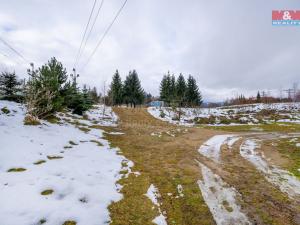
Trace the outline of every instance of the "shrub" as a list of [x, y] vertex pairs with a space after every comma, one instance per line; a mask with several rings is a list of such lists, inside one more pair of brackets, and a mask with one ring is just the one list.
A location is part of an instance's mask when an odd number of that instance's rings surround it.
[[41, 124], [38, 118], [30, 114], [27, 114], [24, 119], [24, 125], [41, 125]]
[[232, 122], [230, 118], [228, 118], [225, 116], [221, 116], [219, 117], [220, 123], [221, 124], [230, 124]]
[[163, 110], [160, 110], [160, 115], [158, 115], [162, 118], [165, 118], [166, 115]]
[[206, 117], [195, 117], [194, 122], [197, 124], [215, 124], [216, 122], [216, 117], [211, 115], [212, 116]]

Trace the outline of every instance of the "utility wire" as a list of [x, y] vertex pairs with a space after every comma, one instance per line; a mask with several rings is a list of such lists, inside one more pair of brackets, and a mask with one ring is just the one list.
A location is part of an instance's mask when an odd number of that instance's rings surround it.
[[83, 71], [84, 69], [88, 64], [96, 52], [99, 47], [102, 43], [104, 39], [115, 22], [118, 17], [125, 6], [128, 0], [125, 0], [123, 4], [118, 11], [114, 18], [105, 31], [103, 35], [97, 44], [91, 55], [89, 57], [86, 63], [82, 68]]
[[97, 13], [95, 17], [92, 25], [90, 29], [89, 30], [88, 34], [83, 45], [82, 50], [79, 55], [78, 59], [78, 63], [79, 63], [82, 53], [83, 53], [87, 43], [91, 35], [93, 29], [96, 23], [98, 17], [103, 5], [104, 1], [105, 0], [102, 0], [98, 9]]
[[75, 68], [77, 63], [78, 63], [79, 56], [82, 48], [83, 42], [86, 36], [87, 31], [90, 23], [91, 18], [93, 14], [97, 0], [94, 0], [93, 6], [89, 16], [89, 18], [85, 28], [83, 37], [82, 38], [80, 46], [78, 50], [76, 58], [74, 64], [74, 68]]
[[13, 61], [19, 65], [21, 65], [21, 63], [20, 63], [12, 58], [13, 57], [9, 57], [7, 54], [0, 52], [0, 54], [9, 59]]
[[0, 37], [0, 41], [2, 42], [11, 50], [26, 62], [29, 63], [31, 62], [28, 60], [20, 53], [15, 49], [8, 43]]

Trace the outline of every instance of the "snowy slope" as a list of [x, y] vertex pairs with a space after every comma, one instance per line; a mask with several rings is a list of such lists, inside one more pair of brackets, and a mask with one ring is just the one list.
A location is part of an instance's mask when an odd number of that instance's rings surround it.
[[[241, 105], [231, 106], [227, 107], [207, 108], [179, 108], [175, 110], [169, 107], [149, 107], [148, 112], [153, 116], [158, 119], [172, 123], [181, 125], [190, 126], [194, 125], [197, 120], [199, 124], [223, 125], [252, 124], [256, 124], [262, 122], [257, 119], [261, 119], [261, 115], [257, 115], [265, 110], [272, 111], [276, 114], [278, 118], [278, 122], [287, 122], [300, 123], [300, 103], [281, 103], [267, 104], [259, 103], [261, 104]], [[266, 122], [273, 121], [273, 118], [268, 116], [263, 115], [262, 121]], [[178, 117], [178, 112], [182, 112], [181, 113], [180, 121], [175, 118]], [[207, 119], [210, 118], [211, 120], [210, 122], [206, 120], [206, 122], [200, 121]]]
[[[67, 221], [76, 221], [78, 225], [96, 225], [105, 224], [110, 220], [107, 206], [113, 201], [117, 201], [123, 197], [118, 192], [116, 182], [120, 177], [119, 173], [122, 168], [121, 163], [125, 158], [117, 154], [117, 149], [111, 149], [108, 142], [102, 136], [103, 130], [93, 129], [85, 133], [69, 123], [62, 120], [60, 124], [53, 124], [43, 121], [41, 126], [23, 126], [24, 108], [19, 104], [0, 100], [0, 109], [7, 107], [11, 112], [7, 114], [0, 111], [0, 205], [0, 223], [4, 225], [28, 225], [39, 224], [44, 220], [48, 224], [59, 225]], [[8, 172], [10, 169], [27, 169], [22, 172]], [[54, 192], [46, 196], [41, 194], [45, 190]], [[108, 120], [104, 124], [111, 124]], [[60, 117], [67, 117], [66, 114]], [[93, 115], [97, 114], [94, 110]]]

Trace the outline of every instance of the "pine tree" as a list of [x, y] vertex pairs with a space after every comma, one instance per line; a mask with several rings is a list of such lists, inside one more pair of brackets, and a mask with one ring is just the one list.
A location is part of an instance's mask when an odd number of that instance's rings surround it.
[[256, 101], [257, 103], [261, 103], [261, 98], [259, 90], [257, 94]]
[[113, 74], [112, 82], [111, 82], [109, 95], [112, 101], [112, 104], [115, 105], [121, 105], [123, 102], [123, 88], [121, 78], [117, 69], [114, 75]]
[[170, 80], [169, 99], [170, 102], [175, 102], [176, 100], [176, 80], [174, 75], [172, 75], [171, 77], [170, 75]]
[[188, 106], [198, 106], [202, 104], [202, 97], [199, 91], [198, 87], [196, 83], [196, 81], [190, 74], [187, 81], [187, 87], [185, 97], [186, 97], [186, 101]]
[[160, 87], [160, 99], [170, 105], [171, 102], [175, 100], [174, 99], [176, 95], [176, 86], [175, 77], [173, 74], [171, 77], [169, 70], [166, 76], [165, 74], [161, 82]]
[[177, 100], [179, 104], [179, 106], [181, 106], [182, 107], [184, 103], [185, 99], [186, 88], [186, 84], [184, 76], [180, 73], [177, 80], [176, 85], [176, 94]]
[[132, 72], [130, 71], [128, 76], [127, 76], [125, 81], [124, 84], [124, 100], [127, 105], [130, 104], [131, 107], [136, 107], [136, 105], [142, 104], [144, 101], [144, 95], [145, 95], [144, 91], [141, 86], [140, 80], [139, 80], [137, 72], [134, 69]]
[[88, 90], [83, 90], [87, 92], [82, 92], [77, 86], [77, 82], [76, 80], [79, 75], [71, 75], [72, 81], [68, 80], [68, 76], [66, 70], [63, 66], [62, 63], [58, 62], [55, 58], [51, 58], [47, 63], [37, 70], [29, 69], [28, 72], [30, 78], [26, 85], [26, 96], [27, 114], [39, 118], [44, 118], [50, 116], [56, 112], [61, 110], [66, 107], [70, 108], [74, 113], [81, 114], [92, 106], [91, 105]]
[[3, 97], [3, 99], [8, 100], [16, 101], [20, 101], [21, 100], [21, 96], [17, 94], [22, 90], [20, 88], [21, 82], [19, 82], [15, 72], [9, 73], [11, 72], [2, 72], [0, 76], [0, 93]]
[[163, 101], [167, 102], [168, 100], [168, 91], [169, 89], [168, 84], [167, 77], [168, 76], [164, 75], [162, 80], [160, 84], [160, 100]]

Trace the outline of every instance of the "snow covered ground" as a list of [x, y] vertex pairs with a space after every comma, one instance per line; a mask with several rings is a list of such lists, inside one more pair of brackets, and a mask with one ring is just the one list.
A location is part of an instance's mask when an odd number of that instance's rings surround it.
[[[259, 103], [261, 104], [239, 105], [226, 107], [208, 108], [178, 108], [175, 110], [169, 107], [149, 107], [148, 112], [153, 116], [158, 119], [172, 123], [181, 125], [190, 126], [194, 125], [195, 123], [199, 124], [220, 125], [228, 125], [251, 124], [256, 124], [264, 122], [271, 122], [275, 120], [275, 119], [279, 122], [285, 122], [300, 123], [300, 103], [281, 103], [267, 104]], [[179, 121], [179, 113], [181, 115]]]
[[242, 225], [251, 224], [244, 213], [240, 211], [240, 206], [236, 202], [236, 197], [238, 193], [235, 189], [231, 187], [222, 180], [219, 176], [215, 174], [207, 167], [203, 164], [199, 163], [202, 172], [203, 180], [199, 180], [198, 184], [201, 190], [202, 195], [212, 214], [217, 225], [227, 225], [238, 224]]
[[288, 171], [272, 166], [268, 165], [268, 164], [264, 158], [264, 156], [259, 154], [256, 150], [260, 146], [257, 140], [252, 139], [248, 139], [241, 145], [240, 149], [240, 153], [243, 157], [249, 161], [260, 171], [264, 174], [267, 180], [277, 186], [281, 191], [286, 193], [292, 198], [295, 196], [300, 196], [300, 182], [295, 176], [291, 175]]
[[[42, 125], [36, 126], [24, 126], [23, 121], [25, 112], [23, 105], [5, 101], [0, 101], [0, 109], [7, 108], [9, 112], [0, 111], [0, 144], [1, 148], [0, 155], [0, 224], [7, 225], [16, 225], [51, 224], [60, 225], [67, 221], [74, 221], [79, 225], [99, 225], [108, 223], [110, 219], [107, 207], [111, 202], [120, 200], [122, 196], [118, 191], [117, 181], [120, 177], [119, 173], [122, 169], [122, 162], [127, 161], [123, 156], [117, 154], [119, 149], [110, 148], [108, 142], [102, 137], [103, 131], [98, 129], [91, 129], [85, 132], [77, 128], [72, 124], [62, 120], [56, 125], [42, 120]], [[114, 125], [118, 119], [107, 107], [107, 116], [101, 119], [101, 106], [88, 113], [89, 118], [101, 124]], [[71, 117], [90, 123], [89, 121], [72, 115]], [[68, 115], [60, 115], [62, 119], [68, 118]]]

